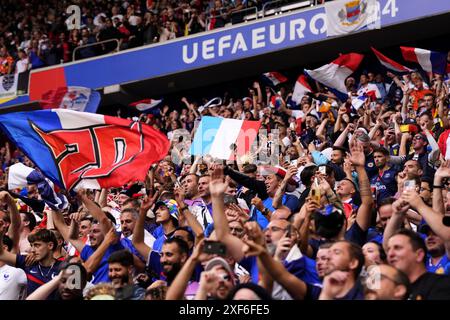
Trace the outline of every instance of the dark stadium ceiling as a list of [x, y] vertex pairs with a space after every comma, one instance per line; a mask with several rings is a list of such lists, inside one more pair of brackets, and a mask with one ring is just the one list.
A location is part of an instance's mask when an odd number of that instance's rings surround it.
[[368, 52], [372, 46], [382, 49], [386, 47], [409, 43], [445, 35], [450, 39], [450, 13], [442, 15], [413, 21], [399, 25], [388, 27], [378, 30], [373, 30], [335, 39], [328, 40], [245, 59], [178, 74], [121, 85], [122, 89], [120, 93], [104, 95], [102, 103], [103, 106], [114, 105], [126, 105], [134, 100], [152, 97], [160, 97], [167, 94], [238, 79], [257, 75], [272, 70], [280, 70], [288, 68], [305, 66], [320, 62], [326, 63], [336, 57], [339, 53], [351, 51]]

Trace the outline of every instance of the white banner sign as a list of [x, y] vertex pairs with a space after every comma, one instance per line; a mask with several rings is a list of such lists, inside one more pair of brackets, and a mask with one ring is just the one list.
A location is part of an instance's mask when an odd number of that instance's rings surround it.
[[13, 74], [9, 75], [5, 75], [0, 77], [0, 99], [15, 97], [16, 95], [18, 80], [18, 74]]
[[371, 29], [380, 28], [380, 14], [379, 5], [376, 0], [337, 0], [335, 1], [327, 2], [325, 5], [327, 32], [327, 36], [333, 36], [346, 34], [366, 28]]

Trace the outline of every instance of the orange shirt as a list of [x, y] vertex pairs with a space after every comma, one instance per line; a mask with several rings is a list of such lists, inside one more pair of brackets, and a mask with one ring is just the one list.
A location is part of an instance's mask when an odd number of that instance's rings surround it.
[[10, 56], [8, 54], [8, 56], [4, 58], [0, 57], [0, 74], [8, 74], [11, 68], [9, 67], [13, 65], [14, 61], [14, 59]]
[[431, 90], [427, 89], [424, 89], [420, 90], [416, 90], [412, 91], [411, 95], [414, 99], [413, 104], [413, 108], [416, 112], [418, 109], [418, 101], [423, 98], [426, 94], [433, 94], [433, 92]]

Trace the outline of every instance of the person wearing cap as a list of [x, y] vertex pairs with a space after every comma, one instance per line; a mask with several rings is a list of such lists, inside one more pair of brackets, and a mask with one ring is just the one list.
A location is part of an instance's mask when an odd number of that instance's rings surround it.
[[[435, 172], [434, 165], [440, 154], [439, 147], [436, 141], [428, 130], [423, 131], [425, 132], [415, 134], [412, 139], [412, 145], [413, 153], [406, 154], [406, 148], [401, 146], [400, 156], [406, 155], [406, 161], [409, 160], [415, 160], [419, 161], [424, 172], [424, 175], [432, 177]], [[410, 135], [403, 133], [402, 140], [402, 144], [405, 145], [407, 140]], [[427, 151], [430, 149], [431, 146], [431, 151]]]
[[201, 274], [200, 279], [199, 288], [195, 297], [195, 300], [225, 300], [235, 285], [233, 272], [226, 260], [220, 257], [216, 257], [207, 262], [204, 270]]
[[450, 243], [446, 242], [441, 238], [432, 230], [428, 224], [424, 223], [419, 227], [418, 232], [426, 235], [425, 242], [426, 247], [427, 251], [426, 266], [427, 272], [439, 274], [445, 274], [446, 270], [450, 264]]
[[157, 252], [161, 251], [163, 243], [166, 239], [170, 238], [178, 226], [178, 216], [179, 214], [178, 209], [178, 205], [176, 201], [172, 199], [170, 200], [160, 201], [156, 202], [154, 210], [155, 212], [156, 223], [162, 226], [164, 232], [161, 236], [157, 238], [153, 244], [153, 250], [157, 251]]
[[[148, 268], [151, 272], [152, 277], [152, 281], [161, 280], [166, 280], [169, 286], [177, 275], [188, 258], [190, 249], [188, 243], [178, 236], [174, 236], [177, 229], [172, 225], [168, 226], [174, 229], [171, 232], [171, 237], [167, 238], [163, 241], [161, 250], [159, 252], [146, 245], [144, 241], [144, 224], [146, 213], [152, 204], [149, 199], [145, 199], [140, 209], [139, 218], [136, 223], [133, 234], [133, 245], [145, 260]], [[159, 203], [157, 211], [163, 217], [157, 217], [157, 220], [162, 219], [166, 221], [174, 218], [168, 218], [169, 214], [169, 210], [165, 204]], [[171, 206], [170, 202], [167, 206]], [[161, 206], [167, 208], [160, 208]]]

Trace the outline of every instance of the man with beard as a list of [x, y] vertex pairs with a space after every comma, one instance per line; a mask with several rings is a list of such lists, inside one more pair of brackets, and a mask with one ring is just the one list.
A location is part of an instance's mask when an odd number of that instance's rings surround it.
[[[85, 190], [79, 190], [78, 194], [89, 213], [96, 219], [92, 225], [89, 234], [89, 244], [86, 244], [81, 238], [72, 239], [69, 234], [69, 229], [65, 223], [60, 212], [53, 212], [54, 224], [65, 240], [70, 242], [78, 251], [89, 275], [92, 275], [91, 283], [95, 284], [108, 281], [108, 257], [115, 251], [124, 249], [123, 244], [115, 239], [115, 232], [112, 224], [98, 205], [87, 197]], [[143, 269], [144, 265], [138, 257], [134, 257], [136, 268]], [[109, 240], [104, 242], [106, 236]]]
[[[198, 178], [198, 198], [191, 204], [187, 203], [189, 206], [190, 211], [196, 218], [203, 228], [205, 230], [209, 224], [213, 222], [212, 216], [213, 211], [212, 209], [211, 198], [209, 190], [210, 175], [203, 175]], [[185, 184], [185, 189], [188, 193], [188, 195], [193, 195], [195, 191], [195, 187]]]
[[376, 189], [376, 203], [381, 203], [381, 201], [387, 198], [395, 195], [397, 191], [396, 180], [397, 170], [393, 167], [388, 166], [389, 151], [382, 147], [374, 150], [373, 154], [375, 165], [378, 170], [377, 174], [370, 180], [371, 184], [372, 190]]
[[209, 190], [205, 189], [205, 187], [209, 181], [209, 176], [203, 176], [199, 178], [196, 174], [189, 173], [181, 179], [181, 183], [183, 194], [181, 198], [184, 203], [187, 207], [179, 203], [180, 208], [188, 209], [191, 213], [197, 220], [201, 226], [203, 230], [212, 222], [212, 208], [210, 201]]
[[108, 260], [108, 270], [109, 278], [111, 282], [116, 290], [116, 300], [143, 300], [145, 296], [145, 289], [133, 283], [133, 273], [134, 269], [133, 256], [129, 251], [125, 250], [120, 250], [111, 254]]
[[[133, 245], [145, 259], [147, 264], [147, 270], [151, 273], [152, 281], [161, 280], [166, 280], [169, 286], [181, 268], [188, 258], [189, 254], [189, 247], [187, 243], [178, 237], [169, 237], [163, 241], [161, 252], [158, 252], [152, 249], [144, 243], [144, 223], [147, 212], [151, 205], [151, 199], [145, 198], [142, 203], [138, 219], [135, 225], [133, 235]], [[158, 207], [157, 214], [157, 221], [163, 218], [158, 216], [170, 216], [166, 207], [160, 210]], [[176, 229], [174, 228], [172, 235]]]
[[60, 273], [49, 282], [40, 287], [27, 297], [27, 300], [45, 300], [53, 291], [57, 290], [56, 300], [83, 300], [83, 291], [87, 283], [87, 272], [81, 263], [65, 262], [60, 265]]

